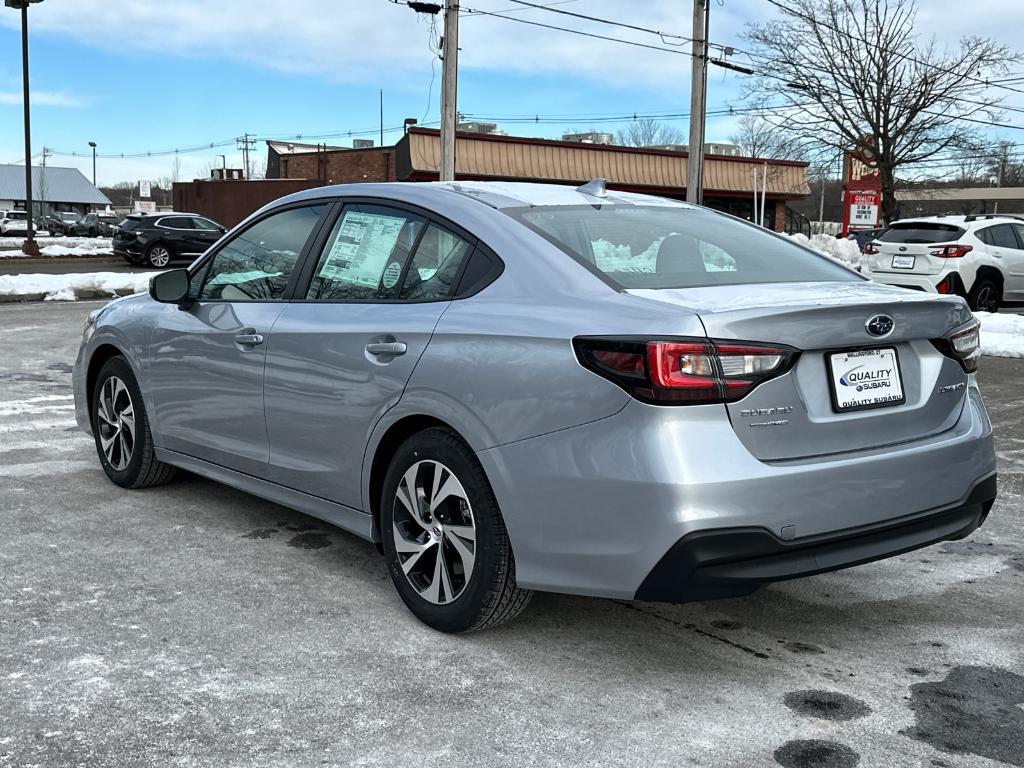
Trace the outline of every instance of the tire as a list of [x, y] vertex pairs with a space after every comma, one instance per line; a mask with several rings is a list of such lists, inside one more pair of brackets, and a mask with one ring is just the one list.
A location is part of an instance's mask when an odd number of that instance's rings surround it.
[[[515, 562], [504, 522], [486, 475], [473, 454], [457, 435], [445, 428], [430, 428], [413, 435], [397, 449], [385, 476], [381, 501], [381, 538], [389, 572], [403, 602], [420, 621], [441, 632], [464, 633], [493, 627], [516, 618], [527, 607], [533, 592], [516, 587]], [[436, 493], [441, 502], [430, 515], [430, 500]], [[416, 490], [414, 502], [405, 491], [411, 486]], [[438, 555], [444, 556], [439, 567]]]
[[169, 247], [162, 243], [154, 243], [146, 249], [144, 257], [146, 263], [151, 267], [161, 269], [165, 268], [169, 265], [172, 255]]
[[1002, 291], [999, 282], [990, 276], [985, 275], [977, 278], [969, 293], [967, 298], [969, 306], [972, 311], [998, 312], [1002, 296]]
[[[154, 486], [169, 482], [176, 473], [175, 468], [160, 461], [156, 457], [143, 399], [136, 378], [124, 357], [116, 356], [106, 361], [100, 370], [92, 397], [92, 425], [96, 448], [103, 470], [110, 480], [121, 487], [134, 489]], [[129, 414], [134, 417], [134, 434], [130, 428], [131, 422], [124, 418]]]

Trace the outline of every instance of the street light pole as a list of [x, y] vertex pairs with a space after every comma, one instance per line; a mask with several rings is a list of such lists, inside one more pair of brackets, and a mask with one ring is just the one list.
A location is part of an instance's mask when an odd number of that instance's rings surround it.
[[5, 6], [21, 11], [22, 41], [23, 87], [24, 130], [25, 136], [25, 201], [27, 217], [27, 236], [22, 248], [25, 255], [39, 256], [39, 249], [34, 237], [34, 226], [32, 192], [32, 166], [30, 114], [29, 67], [28, 36], [28, 5], [33, 2], [38, 2], [42, 0], [5, 0]]
[[96, 187], [96, 153], [97, 143], [94, 141], [89, 141], [88, 144], [92, 149], [92, 182], [94, 187]]

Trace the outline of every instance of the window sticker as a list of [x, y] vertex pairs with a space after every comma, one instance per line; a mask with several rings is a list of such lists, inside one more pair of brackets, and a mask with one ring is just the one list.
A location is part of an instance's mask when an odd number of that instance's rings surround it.
[[349, 211], [319, 273], [321, 277], [369, 287], [376, 287], [379, 283], [384, 265], [394, 249], [406, 220], [402, 218]]

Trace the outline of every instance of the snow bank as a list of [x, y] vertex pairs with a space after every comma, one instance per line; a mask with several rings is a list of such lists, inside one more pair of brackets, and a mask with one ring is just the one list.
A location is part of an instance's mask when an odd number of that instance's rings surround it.
[[799, 244], [817, 251], [847, 266], [855, 269], [860, 265], [861, 253], [858, 246], [854, 241], [846, 239], [836, 239], [833, 235], [821, 234], [816, 234], [809, 238], [801, 233], [788, 235]]
[[981, 322], [981, 346], [983, 355], [1020, 358], [1024, 356], [1024, 316], [1013, 314], [996, 314], [984, 312], [974, 312], [975, 317]]
[[[111, 238], [65, 237], [54, 238], [48, 237], [37, 237], [41, 255], [49, 257], [62, 256], [89, 256], [110, 255], [113, 251]], [[24, 258], [25, 254], [20, 250], [24, 241], [24, 237], [0, 237], [0, 258]]]
[[157, 272], [135, 273], [98, 272], [94, 273], [78, 273], [58, 275], [36, 274], [0, 275], [0, 301], [38, 300], [61, 301], [74, 300], [78, 298], [99, 298], [126, 295], [148, 291], [149, 281]]

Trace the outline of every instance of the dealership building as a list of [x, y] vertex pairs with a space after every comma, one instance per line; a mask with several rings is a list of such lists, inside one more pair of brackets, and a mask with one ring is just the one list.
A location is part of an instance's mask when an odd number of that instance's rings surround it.
[[[33, 198], [35, 215], [44, 215], [58, 211], [67, 211], [84, 214], [97, 208], [109, 206], [112, 202], [91, 183], [77, 168], [49, 167], [32, 167], [33, 181]], [[0, 165], [0, 210], [24, 210], [26, 197], [24, 165]]]
[[[365, 182], [413, 182], [437, 180], [440, 161], [440, 138], [438, 130], [413, 127], [394, 146], [348, 148], [277, 141], [268, 142], [267, 179], [257, 181], [208, 179], [175, 184], [174, 208], [199, 212], [230, 227], [265, 203], [290, 192], [323, 185]], [[513, 137], [500, 133], [458, 132], [456, 143], [456, 180], [540, 182], [579, 185], [596, 178], [605, 178], [610, 189], [685, 199], [688, 155], [683, 147], [641, 148], [620, 146], [588, 140], [589, 134], [579, 134], [574, 141]], [[809, 195], [805, 162], [739, 157], [731, 145], [710, 145], [704, 161], [704, 205], [752, 221], [755, 194], [764, 196], [765, 225], [777, 231], [801, 230], [795, 214], [785, 204]], [[722, 154], [714, 154], [718, 146], [726, 147]]]

